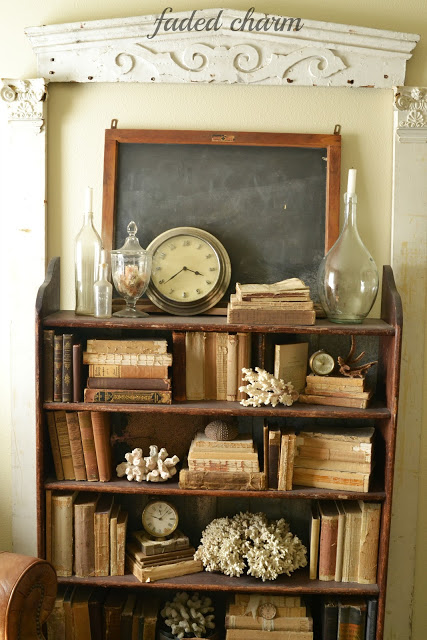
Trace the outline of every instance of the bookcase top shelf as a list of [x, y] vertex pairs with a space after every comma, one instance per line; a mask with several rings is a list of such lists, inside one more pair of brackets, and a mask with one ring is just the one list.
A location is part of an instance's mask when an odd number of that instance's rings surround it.
[[344, 419], [354, 418], [359, 419], [381, 419], [390, 417], [390, 410], [380, 401], [373, 401], [367, 409], [303, 404], [295, 403], [291, 406], [278, 406], [246, 407], [237, 402], [210, 400], [212, 401], [189, 401], [170, 404], [130, 404], [108, 403], [64, 403], [60, 402], [44, 403], [43, 408], [50, 410], [83, 411], [104, 411], [130, 413], [164, 413], [169, 414], [226, 416], [293, 417]]
[[130, 482], [125, 479], [118, 479], [107, 482], [63, 481], [58, 481], [54, 479], [48, 479], [45, 483], [45, 490], [71, 490], [101, 492], [120, 494], [175, 495], [197, 496], [202, 495], [207, 496], [245, 498], [255, 497], [259, 498], [302, 499], [352, 500], [381, 501], [385, 500], [385, 492], [376, 487], [368, 493], [301, 487], [296, 486], [290, 491], [267, 490], [263, 491], [258, 490], [248, 491], [228, 490], [184, 489], [180, 488], [177, 479], [163, 483]]
[[157, 581], [150, 583], [141, 583], [132, 575], [100, 577], [96, 578], [58, 577], [58, 583], [73, 584], [81, 584], [93, 586], [114, 587], [172, 589], [180, 589], [200, 591], [212, 591], [253, 592], [275, 594], [325, 594], [371, 596], [376, 596], [379, 592], [377, 584], [367, 584], [349, 583], [330, 581], [310, 580], [307, 569], [297, 570], [291, 577], [283, 575], [272, 581], [263, 582], [250, 576], [230, 577], [222, 574], [203, 571], [199, 573]]
[[202, 331], [272, 333], [343, 335], [394, 335], [395, 327], [380, 319], [372, 318], [367, 319], [361, 324], [336, 324], [324, 319], [318, 319], [315, 325], [294, 326], [286, 325], [258, 325], [228, 324], [225, 316], [195, 316], [189, 317], [153, 314], [146, 318], [134, 319], [113, 317], [108, 319], [100, 319], [90, 316], [83, 316], [77, 315], [72, 311], [63, 310], [48, 315], [43, 318], [43, 326], [52, 328], [59, 327], [90, 329], [103, 329], [107, 330], [116, 329], [139, 330]]

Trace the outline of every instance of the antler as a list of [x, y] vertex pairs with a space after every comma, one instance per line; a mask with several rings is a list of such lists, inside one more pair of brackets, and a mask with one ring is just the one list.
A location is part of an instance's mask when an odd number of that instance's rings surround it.
[[345, 359], [338, 355], [338, 364], [340, 365], [339, 370], [341, 374], [347, 377], [358, 377], [363, 378], [366, 373], [370, 368], [378, 363], [378, 361], [373, 361], [357, 367], [352, 366], [356, 364], [364, 357], [366, 351], [362, 351], [357, 357], [353, 357], [355, 352], [356, 346], [355, 336], [351, 335], [351, 344], [349, 353]]

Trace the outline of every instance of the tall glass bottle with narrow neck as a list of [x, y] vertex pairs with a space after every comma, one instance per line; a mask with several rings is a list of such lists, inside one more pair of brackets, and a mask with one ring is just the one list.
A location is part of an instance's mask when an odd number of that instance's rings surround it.
[[362, 241], [358, 232], [356, 217], [357, 197], [355, 192], [356, 178], [356, 170], [352, 168], [349, 172], [347, 192], [344, 197], [345, 207], [345, 221], [338, 239], [322, 261], [318, 273], [318, 288], [320, 301], [329, 320], [338, 323], [361, 323], [368, 314], [374, 304], [378, 289], [378, 272], [375, 262]]
[[101, 261], [99, 265], [98, 278], [94, 285], [94, 316], [100, 318], [110, 318], [112, 315], [112, 285], [109, 281], [109, 273], [105, 250], [101, 250]]
[[101, 239], [94, 227], [93, 221], [92, 200], [92, 188], [88, 187], [86, 191], [84, 222], [82, 227], [75, 240], [75, 276], [76, 302], [75, 313], [81, 315], [94, 315], [94, 284], [97, 279], [97, 271], [100, 260], [101, 246]]

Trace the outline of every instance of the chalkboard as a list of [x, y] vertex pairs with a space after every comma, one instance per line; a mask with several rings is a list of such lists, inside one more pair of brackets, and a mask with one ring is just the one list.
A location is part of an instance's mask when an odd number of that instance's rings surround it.
[[[145, 247], [159, 234], [172, 227], [191, 226], [202, 228], [216, 236], [225, 247], [230, 257], [232, 268], [230, 291], [234, 290], [236, 282], [270, 283], [290, 277], [300, 277], [314, 290], [316, 271], [325, 251], [337, 238], [339, 210], [339, 164], [336, 151], [340, 151], [339, 136], [293, 136], [284, 144], [283, 134], [222, 134], [233, 141], [212, 143], [221, 137], [210, 132], [178, 132], [184, 135], [174, 136], [177, 132], [147, 132], [142, 143], [139, 138], [142, 132], [135, 132], [134, 141], [127, 131], [120, 142], [120, 130], [108, 130], [110, 149], [106, 148], [106, 189], [104, 193], [103, 236], [104, 246], [116, 248], [121, 246], [127, 234], [126, 228], [131, 219], [137, 223], [140, 244]], [[158, 142], [155, 133], [163, 133]], [[335, 165], [332, 176], [331, 164]]]

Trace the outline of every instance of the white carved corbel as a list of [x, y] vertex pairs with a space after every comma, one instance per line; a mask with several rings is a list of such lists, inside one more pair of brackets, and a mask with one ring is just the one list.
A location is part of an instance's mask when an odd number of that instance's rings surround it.
[[395, 118], [396, 132], [399, 142], [406, 143], [414, 142], [423, 143], [427, 143], [427, 89], [416, 87], [400, 87], [395, 90]]
[[26, 80], [19, 80], [1, 79], [2, 85], [0, 89], [0, 96], [6, 107], [8, 122], [25, 122], [30, 123], [40, 131], [44, 124], [44, 105], [47, 95], [46, 83], [43, 78]]

